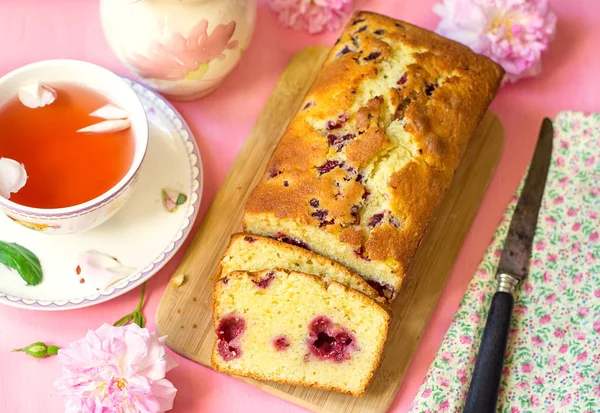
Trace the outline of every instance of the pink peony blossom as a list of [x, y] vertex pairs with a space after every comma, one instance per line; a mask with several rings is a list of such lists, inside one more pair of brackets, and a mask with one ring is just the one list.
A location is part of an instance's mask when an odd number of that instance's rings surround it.
[[461, 335], [459, 339], [460, 343], [463, 344], [468, 344], [472, 343], [472, 339], [469, 337], [465, 335]]
[[569, 208], [567, 211], [567, 215], [570, 217], [572, 217], [576, 215], [577, 214], [577, 210], [573, 208]]
[[536, 250], [541, 251], [539, 250], [544, 250], [546, 247], [546, 242], [542, 241], [540, 241], [535, 244], [535, 246]]
[[589, 237], [589, 241], [592, 242], [597, 242], [599, 238], [599, 235], [597, 231], [595, 232], [593, 232]]
[[521, 366], [521, 371], [524, 373], [530, 373], [532, 371], [532, 367], [530, 363], [526, 363]]
[[594, 330], [599, 334], [600, 334], [600, 320], [596, 320], [595, 322], [594, 320], [593, 326]]
[[559, 353], [562, 354], [566, 353], [566, 352], [568, 349], [568, 344], [564, 344], [560, 346]]
[[427, 398], [429, 397], [432, 392], [431, 388], [428, 388], [424, 390], [422, 394], [422, 397]]
[[539, 323], [542, 324], [546, 324], [550, 322], [551, 320], [551, 316], [548, 314], [547, 314], [540, 318]]
[[564, 198], [561, 196], [558, 197], [553, 200], [553, 203], [556, 205], [562, 204], [564, 202]]
[[449, 385], [449, 380], [447, 378], [440, 376], [438, 376], [437, 380], [439, 385], [443, 387], [448, 387]]
[[544, 383], [544, 379], [541, 377], [535, 377], [534, 380], [534, 384], [537, 385], [543, 385]]
[[89, 331], [85, 337], [60, 350], [57, 358], [62, 367], [62, 376], [54, 383], [59, 394], [65, 397], [66, 412], [104, 412], [127, 413], [131, 412], [152, 413], [163, 412], [172, 409], [176, 390], [172, 383], [165, 378], [166, 373], [176, 366], [176, 362], [165, 353], [164, 339], [135, 324], [119, 327], [104, 324], [95, 331]]
[[534, 394], [530, 396], [530, 403], [532, 407], [536, 407], [539, 406], [540, 403], [539, 396], [538, 396]]
[[541, 70], [541, 56], [555, 36], [557, 18], [549, 6], [548, 0], [442, 0], [441, 4], [434, 5], [433, 11], [442, 18], [435, 32], [441, 35], [465, 44], [478, 53], [484, 54], [501, 65], [506, 72], [504, 81], [513, 82], [521, 78], [538, 75]]
[[577, 359], [577, 361], [581, 362], [586, 360], [588, 358], [588, 354], [587, 351], [583, 351], [582, 353], [578, 354]]
[[352, 0], [270, 0], [270, 8], [278, 14], [280, 23], [295, 30], [304, 29], [313, 34], [319, 33], [326, 29], [330, 31], [334, 31], [340, 28], [350, 14], [352, 9]]
[[578, 231], [581, 227], [581, 223], [579, 222], [577, 222], [573, 224], [572, 229], [574, 231]]

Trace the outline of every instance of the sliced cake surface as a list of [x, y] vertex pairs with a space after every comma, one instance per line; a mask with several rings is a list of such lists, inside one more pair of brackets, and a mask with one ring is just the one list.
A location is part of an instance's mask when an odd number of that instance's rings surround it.
[[366, 281], [343, 266], [329, 259], [312, 252], [304, 248], [279, 241], [266, 237], [250, 234], [234, 234], [219, 266], [217, 277], [220, 278], [230, 272], [239, 270], [253, 272], [269, 269], [279, 268], [321, 276], [326, 282], [336, 281], [362, 293], [382, 304], [387, 304], [386, 298], [380, 295], [378, 291], [369, 285]]
[[297, 244], [335, 260], [366, 279], [389, 298], [394, 297], [455, 173], [469, 141], [497, 90], [503, 75], [501, 67], [486, 57], [474, 53], [468, 47], [411, 24], [369, 12], [356, 12], [333, 47], [321, 71], [282, 137], [269, 162], [262, 178], [249, 198], [244, 219], [245, 230]]
[[379, 363], [387, 335], [390, 318], [385, 308], [363, 294], [334, 281], [327, 283], [319, 276], [283, 270], [267, 270], [255, 273], [240, 271], [231, 272], [215, 283], [213, 293], [213, 319], [216, 338], [211, 362], [215, 369], [228, 374], [337, 391], [357, 396], [362, 395], [369, 384]]

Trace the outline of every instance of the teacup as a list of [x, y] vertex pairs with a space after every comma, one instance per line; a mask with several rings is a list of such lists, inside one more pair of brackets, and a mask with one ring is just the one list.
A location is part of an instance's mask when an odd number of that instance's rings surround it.
[[94, 64], [75, 60], [58, 59], [36, 62], [17, 69], [0, 78], [0, 106], [17, 95], [23, 86], [36, 82], [45, 84], [60, 83], [73, 83], [94, 90], [128, 113], [135, 147], [132, 162], [127, 172], [117, 184], [101, 195], [86, 202], [66, 207], [49, 209], [37, 208], [21, 205], [0, 196], [0, 208], [10, 219], [27, 228], [49, 234], [67, 234], [85, 231], [98, 226], [113, 216], [127, 201], [132, 195], [147, 148], [149, 135], [147, 119], [143, 106], [135, 93], [122, 78], [110, 71]]

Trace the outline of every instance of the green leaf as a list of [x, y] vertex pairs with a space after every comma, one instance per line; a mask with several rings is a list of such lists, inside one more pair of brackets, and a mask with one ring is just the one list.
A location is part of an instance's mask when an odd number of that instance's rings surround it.
[[14, 243], [8, 243], [0, 241], [0, 263], [15, 270], [27, 284], [34, 286], [40, 284], [43, 275], [40, 262], [36, 255], [21, 245]]

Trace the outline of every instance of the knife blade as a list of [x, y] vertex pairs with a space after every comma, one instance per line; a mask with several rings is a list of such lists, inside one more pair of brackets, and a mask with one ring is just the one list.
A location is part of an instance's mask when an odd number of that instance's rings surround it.
[[510, 322], [514, 301], [514, 295], [517, 285], [525, 279], [529, 270], [529, 262], [539, 213], [551, 160], [553, 131], [551, 119], [544, 118], [534, 153], [521, 194], [513, 214], [496, 274], [498, 286], [491, 303], [475, 366], [466, 400], [464, 413], [495, 413], [498, 397]]

